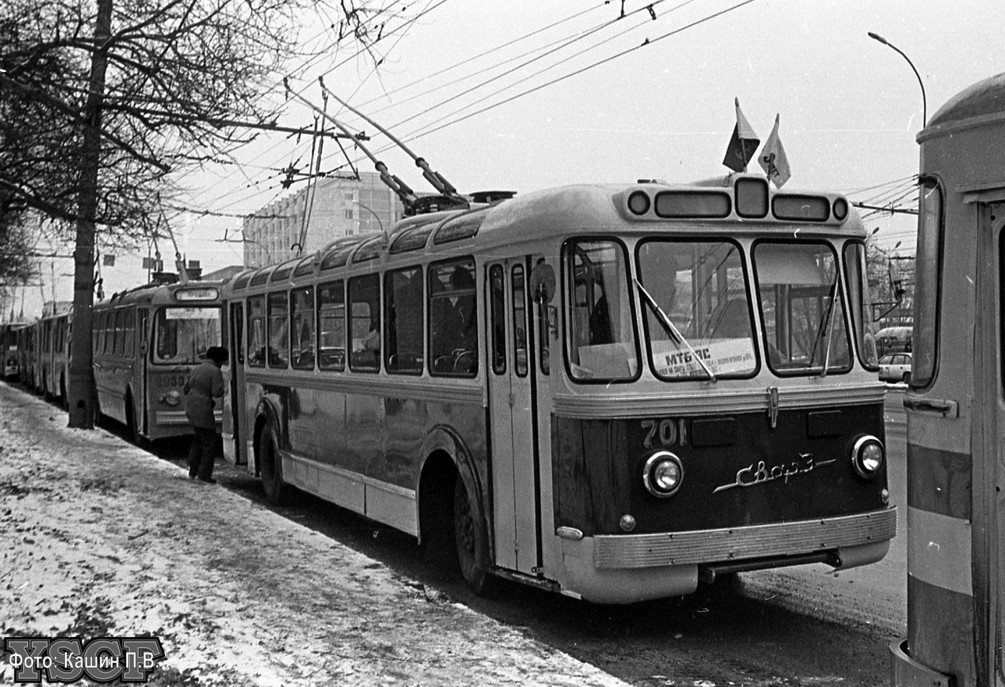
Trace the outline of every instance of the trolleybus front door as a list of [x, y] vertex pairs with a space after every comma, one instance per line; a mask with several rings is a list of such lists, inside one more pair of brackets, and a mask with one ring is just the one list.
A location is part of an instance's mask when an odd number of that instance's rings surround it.
[[495, 561], [499, 567], [535, 575], [539, 566], [537, 457], [534, 427], [534, 358], [532, 310], [529, 298], [527, 262], [515, 260], [488, 265], [487, 296], [489, 327], [486, 338], [489, 343], [489, 421], [490, 425]]
[[145, 308], [138, 308], [135, 312], [136, 321], [129, 324], [134, 327], [137, 334], [136, 350], [140, 354], [134, 357], [129, 366], [132, 378], [134, 386], [134, 394], [140, 405], [137, 421], [140, 425], [136, 428], [142, 435], [148, 435], [150, 426], [148, 415], [150, 404], [148, 400], [148, 371], [147, 366], [149, 343], [148, 331], [149, 319], [149, 310]]

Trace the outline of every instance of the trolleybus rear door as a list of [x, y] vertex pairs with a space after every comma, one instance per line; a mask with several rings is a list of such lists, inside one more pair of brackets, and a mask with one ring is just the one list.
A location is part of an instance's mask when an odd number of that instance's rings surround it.
[[243, 301], [230, 304], [230, 315], [226, 324], [229, 328], [230, 362], [224, 369], [225, 385], [226, 389], [224, 399], [222, 435], [225, 459], [232, 464], [246, 464], [246, 447], [240, 445], [240, 424], [243, 418], [244, 407], [243, 332]]
[[534, 427], [534, 357], [527, 263], [515, 260], [488, 265], [487, 295], [489, 326], [489, 416], [490, 427], [495, 561], [498, 566], [527, 574], [536, 574], [539, 563], [537, 457]]

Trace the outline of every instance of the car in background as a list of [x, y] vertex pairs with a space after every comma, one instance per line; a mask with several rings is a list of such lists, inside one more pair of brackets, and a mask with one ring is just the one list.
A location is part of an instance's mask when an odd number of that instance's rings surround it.
[[911, 376], [912, 355], [910, 353], [902, 352], [900, 353], [892, 353], [882, 356], [879, 360], [879, 380], [889, 382], [900, 382], [909, 383]]

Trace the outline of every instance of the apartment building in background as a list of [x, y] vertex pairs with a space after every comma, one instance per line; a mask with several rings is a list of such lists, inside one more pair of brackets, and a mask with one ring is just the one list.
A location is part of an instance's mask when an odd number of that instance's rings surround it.
[[302, 255], [306, 256], [342, 237], [390, 230], [392, 224], [403, 216], [403, 207], [397, 197], [381, 180], [378, 173], [360, 171], [358, 180], [353, 174], [343, 173], [319, 179], [309, 186], [304, 185], [295, 192], [270, 204], [244, 219], [242, 226], [244, 242], [243, 250], [244, 264], [250, 268], [278, 263]]

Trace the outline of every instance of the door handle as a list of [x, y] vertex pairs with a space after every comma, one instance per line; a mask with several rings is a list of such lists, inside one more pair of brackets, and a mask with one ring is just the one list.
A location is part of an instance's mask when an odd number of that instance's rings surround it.
[[935, 399], [906, 396], [903, 401], [903, 406], [907, 409], [918, 412], [927, 413], [939, 414], [946, 418], [955, 418], [959, 416], [958, 402], [953, 400]]

